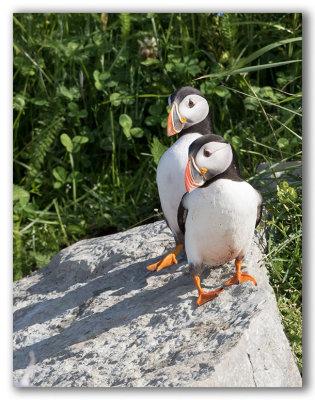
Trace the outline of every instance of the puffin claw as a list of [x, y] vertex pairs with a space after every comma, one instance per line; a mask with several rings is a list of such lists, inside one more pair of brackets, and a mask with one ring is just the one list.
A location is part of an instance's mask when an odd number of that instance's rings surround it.
[[156, 270], [157, 272], [166, 267], [169, 266], [176, 264], [178, 264], [178, 262], [175, 255], [172, 253], [170, 253], [163, 259], [161, 263]]
[[178, 263], [178, 262], [174, 254], [172, 253], [170, 253], [163, 259], [155, 263], [148, 266], [147, 269], [151, 271], [157, 271], [157, 272], [168, 266], [170, 266]]
[[236, 270], [234, 276], [223, 285], [225, 286], [229, 286], [235, 284], [239, 284], [249, 280], [249, 281], [253, 282], [256, 287], [257, 285], [257, 283], [255, 279], [250, 275], [246, 273], [242, 273], [241, 270], [242, 261], [240, 260], [235, 260], [235, 264]]
[[222, 288], [220, 288], [220, 289], [212, 291], [207, 293], [207, 292], [200, 293], [198, 298], [196, 302], [197, 305], [200, 306], [206, 303], [207, 302], [211, 301], [217, 297], [224, 289]]
[[249, 281], [253, 282], [256, 287], [257, 285], [257, 283], [255, 279], [250, 275], [246, 273], [239, 273], [237, 274], [236, 274], [229, 280], [223, 285], [225, 286], [229, 286], [235, 284], [239, 284], [249, 280]]
[[183, 247], [183, 245], [177, 245], [174, 250], [173, 250], [168, 254], [161, 260], [155, 263], [148, 266], [147, 269], [151, 271], [159, 271], [166, 267], [179, 263], [178, 262], [175, 256], [179, 254], [179, 253]]

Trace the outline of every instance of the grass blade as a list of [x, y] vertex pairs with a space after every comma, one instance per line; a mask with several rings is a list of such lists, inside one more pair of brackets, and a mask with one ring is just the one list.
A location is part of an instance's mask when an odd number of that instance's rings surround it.
[[238, 74], [245, 73], [262, 70], [270, 68], [273, 68], [282, 66], [298, 62], [302, 62], [302, 60], [287, 60], [281, 62], [266, 64], [252, 66], [238, 69], [234, 69], [225, 71], [220, 73], [212, 74], [205, 75], [195, 79], [196, 80], [207, 78], [214, 78], [223, 77], [229, 75], [234, 75]]
[[296, 38], [292, 38], [279, 41], [275, 42], [264, 47], [258, 50], [250, 55], [244, 59], [240, 60], [240, 61], [237, 66], [238, 68], [243, 66], [246, 65], [274, 48], [281, 46], [285, 44], [291, 43], [302, 40], [302, 37], [294, 37]]
[[[280, 106], [280, 105], [269, 101], [261, 98], [258, 98], [259, 100], [260, 101], [279, 108], [284, 110], [290, 113], [295, 114], [301, 117], [302, 117], [302, 114], [288, 108]], [[238, 90], [224, 85], [226, 88], [236, 93], [239, 93], [248, 97], [249, 97], [253, 98], [257, 100], [257, 98], [244, 92]]]

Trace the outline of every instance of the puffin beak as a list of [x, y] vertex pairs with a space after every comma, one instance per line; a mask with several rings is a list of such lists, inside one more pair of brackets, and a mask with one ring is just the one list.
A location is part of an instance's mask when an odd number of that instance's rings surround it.
[[195, 189], [201, 186], [205, 183], [206, 179], [204, 177], [205, 172], [206, 174], [205, 168], [202, 168], [202, 171], [197, 167], [193, 158], [191, 157], [188, 161], [185, 172], [185, 186], [188, 193], [190, 193]]
[[178, 133], [183, 129], [183, 125], [186, 121], [186, 117], [181, 117], [178, 110], [178, 105], [175, 101], [172, 106], [168, 117], [167, 126], [167, 136], [171, 136]]

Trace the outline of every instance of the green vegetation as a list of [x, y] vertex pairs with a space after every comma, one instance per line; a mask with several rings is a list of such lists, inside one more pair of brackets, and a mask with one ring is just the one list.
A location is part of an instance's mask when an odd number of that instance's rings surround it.
[[[173, 142], [165, 133], [168, 111], [167, 98], [176, 88], [189, 85], [199, 88], [206, 96], [211, 107], [215, 132], [230, 140], [238, 154], [243, 175], [250, 181], [255, 178], [256, 168], [263, 162], [277, 163], [283, 160], [302, 160], [302, 138], [302, 69], [301, 14], [15, 14], [13, 18], [14, 109], [13, 116], [14, 178], [13, 196], [14, 206], [14, 280], [42, 267], [62, 248], [80, 239], [108, 234], [155, 220], [161, 216], [159, 200], [155, 180], [156, 166], [161, 155]], [[302, 196], [301, 183], [292, 187], [280, 181], [277, 189], [263, 198], [270, 217], [267, 222], [269, 229], [267, 264], [287, 333], [301, 369], [302, 365], [302, 276]]]

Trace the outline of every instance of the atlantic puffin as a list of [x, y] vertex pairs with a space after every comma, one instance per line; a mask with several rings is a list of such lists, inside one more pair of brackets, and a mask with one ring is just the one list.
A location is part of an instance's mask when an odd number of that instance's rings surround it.
[[158, 270], [177, 263], [176, 257], [180, 252], [184, 245], [184, 236], [179, 228], [177, 218], [177, 211], [182, 197], [186, 191], [184, 181], [185, 170], [188, 159], [188, 149], [190, 144], [198, 138], [202, 136], [213, 132], [208, 102], [203, 94], [198, 90], [192, 87], [181, 87], [169, 97], [168, 101], [170, 108], [167, 124], [167, 135], [171, 136], [179, 133], [179, 136], [175, 143], [163, 154], [158, 164], [156, 178], [162, 210], [166, 221], [174, 236], [176, 247], [161, 260], [147, 267], [151, 271]]
[[[185, 184], [187, 192], [183, 197], [178, 209], [178, 224], [185, 239], [185, 248], [190, 271], [195, 285], [199, 294], [196, 305], [201, 305], [217, 297], [224, 287], [250, 280], [257, 286], [256, 280], [248, 274], [241, 272], [242, 261], [251, 242], [254, 232], [261, 218], [262, 206], [262, 195], [241, 177], [236, 154], [231, 145], [223, 137], [213, 134], [200, 137], [189, 146], [188, 160], [185, 172]], [[218, 266], [235, 259], [236, 272], [234, 276], [219, 289], [207, 293], [201, 288], [200, 277], [204, 269], [204, 262], [210, 266]]]

